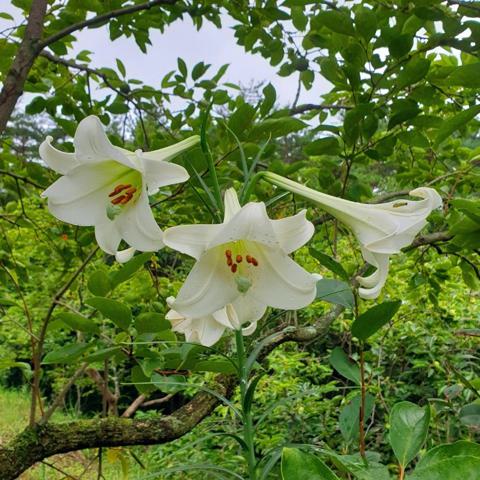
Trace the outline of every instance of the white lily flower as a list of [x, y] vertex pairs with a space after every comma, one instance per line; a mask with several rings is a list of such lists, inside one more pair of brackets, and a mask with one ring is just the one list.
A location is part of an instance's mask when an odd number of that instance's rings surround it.
[[354, 202], [322, 193], [275, 174], [269, 172], [264, 175], [270, 182], [285, 189], [309, 199], [320, 205], [327, 212], [351, 228], [361, 245], [362, 254], [366, 262], [377, 268], [375, 272], [367, 277], [356, 277], [363, 288], [359, 288], [359, 294], [362, 298], [371, 299], [378, 297], [386, 281], [389, 268], [389, 258], [391, 254], [399, 253], [403, 247], [408, 246], [419, 232], [427, 223], [426, 219], [431, 212], [442, 205], [442, 200], [439, 194], [432, 188], [422, 187], [411, 191], [409, 195], [422, 198], [420, 201], [400, 200], [378, 204], [367, 204]]
[[[265, 314], [266, 306], [262, 309], [254, 308], [252, 310], [251, 305], [237, 299], [233, 304], [228, 304], [224, 307], [211, 314], [196, 318], [186, 317], [172, 309], [166, 315], [166, 319], [172, 323], [172, 330], [184, 334], [187, 342], [198, 343], [209, 347], [215, 344], [221, 337], [226, 329], [237, 330], [241, 328], [243, 336], [251, 335], [255, 330], [257, 325], [257, 321]], [[175, 301], [174, 296], [167, 298], [167, 303], [171, 308]], [[242, 329], [241, 326], [249, 322], [251, 323], [246, 327]]]
[[[180, 313], [183, 317], [196, 319], [208, 316], [230, 304], [245, 303], [252, 312], [264, 312], [266, 306], [283, 309], [297, 309], [305, 307], [314, 300], [316, 292], [316, 280], [287, 255], [305, 244], [315, 231], [313, 225], [307, 220], [303, 211], [294, 216], [278, 220], [272, 220], [268, 217], [264, 203], [249, 203], [241, 208], [234, 188], [225, 192], [225, 218], [222, 224], [206, 225], [202, 224], [172, 227], [164, 231], [164, 241], [167, 246], [194, 257], [197, 261], [179, 292], [172, 309]], [[259, 316], [252, 314], [251, 321]]]
[[47, 165], [57, 172], [63, 175], [41, 194], [48, 199], [48, 208], [53, 215], [64, 222], [82, 226], [94, 226], [96, 239], [101, 249], [110, 254], [116, 254], [121, 240], [140, 251], [156, 251], [163, 247], [162, 232], [155, 220], [149, 205], [148, 196], [155, 193], [163, 186], [184, 182], [190, 177], [182, 166], [167, 162], [172, 158], [199, 142], [199, 136], [193, 136], [172, 146], [150, 152], [131, 152], [112, 145], [106, 135], [99, 119], [93, 115], [82, 120], [79, 124], [74, 137], [75, 153], [67, 153], [56, 149], [51, 145], [52, 137], [47, 137], [40, 147], [40, 156]]

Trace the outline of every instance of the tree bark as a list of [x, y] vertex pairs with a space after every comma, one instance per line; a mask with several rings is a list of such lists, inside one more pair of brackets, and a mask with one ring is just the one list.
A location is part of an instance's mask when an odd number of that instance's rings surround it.
[[0, 135], [3, 133], [19, 98], [22, 94], [28, 74], [33, 64], [39, 53], [39, 47], [43, 29], [44, 20], [47, 8], [47, 0], [33, 0], [30, 11], [24, 36], [14, 59], [11, 67], [4, 80], [2, 89], [0, 92]]
[[[2, 480], [14, 480], [22, 473], [37, 462], [53, 455], [89, 448], [161, 444], [177, 439], [190, 431], [215, 409], [220, 401], [214, 396], [203, 392], [198, 394], [188, 403], [170, 415], [141, 420], [113, 417], [99, 419], [81, 420], [55, 424], [39, 425], [27, 428], [10, 443], [0, 449], [0, 470]], [[231, 396], [236, 380], [233, 376], [219, 376], [214, 389], [220, 394], [227, 397]]]

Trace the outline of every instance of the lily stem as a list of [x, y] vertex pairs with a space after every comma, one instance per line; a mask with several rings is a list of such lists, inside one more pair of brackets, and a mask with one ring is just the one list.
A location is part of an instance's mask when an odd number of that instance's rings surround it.
[[256, 463], [257, 463], [254, 446], [254, 434], [253, 421], [251, 411], [251, 402], [247, 401], [248, 379], [248, 374], [246, 362], [246, 356], [243, 336], [241, 330], [236, 330], [236, 344], [238, 364], [238, 373], [240, 382], [241, 407], [243, 430], [243, 439], [245, 443], [244, 455], [248, 465], [249, 480], [257, 480], [256, 469]]

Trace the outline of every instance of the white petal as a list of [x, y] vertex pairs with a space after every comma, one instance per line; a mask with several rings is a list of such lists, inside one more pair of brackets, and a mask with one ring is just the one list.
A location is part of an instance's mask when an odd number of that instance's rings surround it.
[[132, 259], [136, 251], [136, 249], [132, 247], [122, 250], [116, 252], [115, 257], [118, 263], [125, 263]]
[[76, 225], [87, 226], [102, 222], [106, 219], [106, 209], [108, 202], [108, 194], [111, 190], [113, 185], [112, 179], [124, 172], [126, 168], [115, 162], [105, 162], [95, 165], [81, 165], [73, 169], [66, 175], [60, 178], [42, 193], [42, 197], [47, 197], [49, 209], [54, 216], [63, 221]]
[[114, 255], [117, 253], [117, 250], [121, 240], [121, 236], [114, 222], [113, 222], [108, 219], [105, 221], [95, 225], [95, 234], [96, 240], [101, 249], [107, 253]]
[[193, 146], [199, 143], [200, 139], [199, 135], [195, 135], [190, 137], [175, 144], [153, 151], [147, 152], [143, 152], [142, 156], [155, 162], [165, 162], [169, 161], [180, 154], [187, 150]]
[[222, 335], [225, 330], [224, 326], [216, 321], [212, 316], [208, 316], [197, 320], [192, 321], [192, 323], [199, 323], [195, 327], [198, 337], [199, 343], [205, 346], [209, 347], [213, 345], [220, 339]]
[[255, 298], [251, 293], [253, 289], [251, 289], [245, 294], [241, 294], [238, 298], [234, 300], [232, 304], [238, 317], [239, 323], [242, 325], [251, 322], [256, 322], [264, 316], [267, 306], [265, 303], [258, 302]]
[[234, 215], [238, 213], [241, 209], [241, 205], [240, 205], [236, 191], [232, 188], [230, 188], [225, 191], [224, 198], [224, 206], [225, 210], [224, 217], [224, 221], [225, 223], [231, 220]]
[[196, 225], [185, 225], [169, 228], [164, 232], [163, 239], [164, 243], [171, 248], [188, 255], [194, 258], [199, 259], [206, 249], [208, 245], [217, 234], [222, 230], [223, 226], [221, 225], [212, 225], [198, 224]]
[[359, 288], [358, 292], [361, 298], [368, 299], [372, 299], [377, 298], [380, 294], [381, 290], [385, 284], [388, 275], [389, 267], [389, 255], [380, 253], [372, 252], [362, 247], [362, 254], [364, 258], [368, 263], [377, 268], [377, 269], [374, 273], [367, 277], [357, 277], [357, 281], [365, 288]]
[[150, 195], [157, 193], [158, 189], [163, 186], [174, 184], [182, 183], [188, 180], [189, 176], [188, 172], [182, 166], [171, 163], [163, 162], [156, 160], [151, 160], [145, 157], [144, 153], [140, 153], [140, 160], [143, 165], [144, 175], [145, 181]]
[[258, 259], [258, 267], [252, 268], [253, 284], [248, 293], [254, 297], [259, 303], [282, 309], [300, 309], [310, 304], [314, 299], [316, 295], [316, 281], [313, 276], [301, 267], [280, 249], [276, 250], [265, 248], [259, 248], [253, 255]]
[[257, 326], [257, 322], [252, 322], [251, 324], [246, 327], [242, 329], [242, 334], [245, 336], [249, 336], [255, 332]]
[[243, 207], [225, 224], [216, 237], [212, 239], [209, 248], [234, 241], [243, 240], [248, 240], [257, 242], [275, 248], [281, 247], [275, 234], [271, 221], [268, 217], [264, 203], [255, 203], [251, 202]]
[[81, 163], [89, 164], [107, 161], [108, 160], [114, 160], [132, 169], [138, 170], [138, 166], [127, 155], [123, 154], [121, 150], [113, 146], [106, 135], [102, 124], [98, 117], [92, 115], [83, 119], [78, 126], [74, 138], [75, 152], [77, 160]]
[[239, 327], [238, 317], [231, 304], [227, 304], [227, 306], [213, 313], [212, 315], [215, 321], [219, 323], [225, 327], [231, 329], [235, 329]]
[[51, 136], [47, 136], [45, 141], [42, 142], [39, 148], [39, 153], [42, 160], [53, 170], [61, 174], [65, 174], [67, 173], [79, 164], [74, 153], [63, 152], [53, 147], [51, 143], [53, 139]]
[[148, 197], [145, 187], [134, 205], [127, 206], [123, 212], [115, 218], [115, 223], [122, 237], [129, 245], [137, 250], [144, 251], [157, 251], [163, 247], [162, 232], [155, 220], [148, 202]]
[[272, 225], [278, 240], [281, 246], [286, 253], [290, 253], [298, 249], [310, 240], [315, 230], [313, 224], [306, 219], [306, 210], [303, 210], [296, 215], [277, 220], [272, 220]]
[[197, 318], [210, 314], [222, 308], [233, 301], [239, 294], [233, 276], [227, 267], [226, 269], [225, 258], [218, 249], [210, 250], [203, 254], [193, 267], [178, 294], [173, 306], [175, 310], [188, 317]]

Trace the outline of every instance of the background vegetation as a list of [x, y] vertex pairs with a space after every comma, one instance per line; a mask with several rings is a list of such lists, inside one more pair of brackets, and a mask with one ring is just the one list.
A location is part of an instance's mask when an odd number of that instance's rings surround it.
[[[38, 146], [48, 133], [62, 149], [73, 151], [72, 138], [79, 120], [92, 113], [101, 117], [114, 144], [130, 149], [155, 150], [205, 129], [222, 189], [243, 186], [241, 149], [254, 172], [271, 170], [321, 191], [355, 201], [372, 202], [401, 198], [418, 186], [434, 186], [444, 199], [443, 211], [431, 214], [429, 226], [404, 253], [393, 256], [389, 278], [379, 301], [403, 300], [399, 311], [390, 322], [370, 338], [362, 361], [373, 406], [367, 420], [367, 449], [377, 452], [393, 476], [399, 468], [388, 442], [389, 415], [394, 404], [404, 399], [431, 409], [430, 431], [422, 452], [438, 444], [464, 440], [478, 441], [480, 423], [479, 310], [480, 199], [478, 117], [480, 2], [424, 0], [344, 1], [179, 1], [14, 0], [10, 3], [24, 10], [27, 26], [11, 22], [0, 38], [0, 151], [0, 345], [0, 440], [3, 447], [59, 398], [60, 404], [52, 422], [120, 415], [143, 394], [135, 419], [153, 419], [170, 414], [196, 396], [196, 387], [178, 387], [178, 381], [196, 385], [231, 372], [217, 353], [182, 343], [164, 322], [165, 298], [176, 293], [192, 263], [167, 248], [153, 255], [142, 254], [123, 267], [96, 249], [92, 229], [64, 224], [51, 217], [39, 193], [57, 177], [39, 161]], [[256, 418], [267, 412], [257, 436], [258, 453], [276, 459], [283, 444], [308, 444], [346, 454], [358, 453], [358, 426], [349, 403], [359, 392], [358, 386], [331, 358], [338, 347], [359, 364], [359, 342], [351, 336], [352, 312], [319, 300], [300, 312], [271, 312], [251, 339], [252, 344], [272, 333], [313, 325], [323, 327], [306, 343], [292, 334], [265, 359], [254, 408]], [[153, 30], [162, 30], [186, 16], [200, 29], [208, 21], [221, 28], [226, 19], [233, 21], [237, 43], [277, 67], [279, 75], [297, 78], [299, 93], [321, 75], [331, 83], [331, 90], [314, 104], [281, 105], [271, 84], [249, 91], [222, 80], [227, 65], [217, 70], [202, 62], [189, 66], [179, 57], [177, 70], [165, 73], [156, 86], [131, 79], [119, 57], [116, 69], [91, 67], [89, 51], [72, 56], [76, 33], [85, 28], [108, 28], [111, 38], [134, 37], [140, 62]], [[227, 406], [218, 406], [200, 425], [181, 438], [159, 446], [95, 448], [46, 459], [21, 477], [30, 479], [81, 478], [222, 478], [218, 472], [167, 470], [188, 465], [218, 465], [242, 473], [239, 445], [224, 432], [234, 433], [238, 427]], [[295, 256], [308, 270], [345, 281], [365, 266], [354, 237], [320, 209], [308, 205], [310, 218], [316, 226], [315, 239]], [[211, 187], [204, 150], [198, 147], [177, 160], [192, 174], [189, 183], [162, 190], [151, 202], [161, 228], [178, 224], [211, 222], [213, 208], [205, 187]], [[251, 198], [267, 202], [271, 218], [292, 214], [308, 204], [259, 180]], [[114, 299], [131, 312], [132, 322], [109, 318], [88, 304], [92, 296]], [[30, 411], [31, 384], [40, 386], [36, 410]], [[232, 337], [225, 337], [217, 348], [223, 353], [232, 354]], [[337, 309], [332, 325], [323, 321], [331, 308]], [[62, 395], [62, 388], [77, 371], [76, 382]], [[278, 462], [267, 478], [280, 478]], [[361, 312], [374, 305], [371, 300], [360, 304]], [[125, 346], [132, 340], [157, 344]], [[16, 102], [21, 92], [29, 93], [21, 105]], [[47, 327], [44, 343], [39, 340], [43, 326]]]

